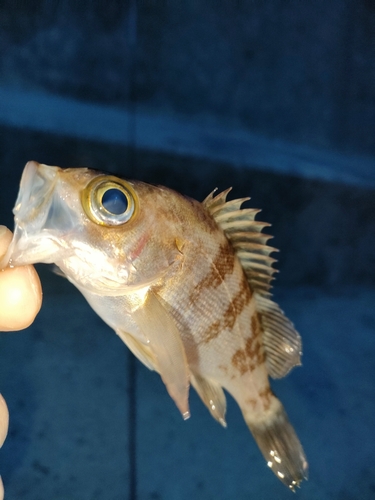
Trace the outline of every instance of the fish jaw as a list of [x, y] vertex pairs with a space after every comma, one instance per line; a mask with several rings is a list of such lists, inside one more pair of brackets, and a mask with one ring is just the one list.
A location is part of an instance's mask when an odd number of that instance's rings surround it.
[[[15, 216], [15, 227], [12, 241], [5, 256], [0, 262], [0, 268], [39, 263], [55, 263], [65, 275], [77, 288], [101, 295], [117, 296], [155, 283], [178, 266], [180, 254], [176, 245], [170, 244], [167, 250], [163, 239], [163, 246], [150, 244], [150, 233], [154, 219], [147, 221], [143, 230], [139, 234], [135, 229], [131, 234], [124, 228], [103, 227], [89, 219], [82, 203], [82, 194], [91, 180], [101, 174], [93, 170], [82, 168], [63, 169], [58, 167], [29, 162], [25, 167], [22, 177], [18, 197], [13, 211]], [[147, 257], [142, 259], [143, 267], [139, 265], [138, 255], [144, 248], [151, 249]], [[158, 259], [159, 265], [155, 266], [155, 255]]]
[[[31, 161], [26, 164], [21, 180], [19, 192], [13, 212], [15, 216], [15, 226], [13, 238], [7, 252], [0, 263], [0, 268], [7, 266], [12, 267], [40, 262], [47, 263], [55, 262], [55, 254], [61, 247], [59, 243], [59, 236], [61, 229], [66, 230], [74, 227], [74, 219], [73, 214], [66, 203], [59, 202], [56, 186], [61, 168], [44, 165]], [[59, 213], [55, 210], [58, 203]]]

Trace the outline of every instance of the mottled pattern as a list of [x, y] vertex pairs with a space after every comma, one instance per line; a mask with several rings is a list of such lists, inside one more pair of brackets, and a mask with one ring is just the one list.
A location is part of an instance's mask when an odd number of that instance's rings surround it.
[[[216, 229], [207, 233], [204, 226], [196, 224], [193, 228], [194, 237], [188, 233], [189, 227], [185, 229], [184, 263], [181, 272], [181, 276], [175, 276], [161, 287], [160, 294], [170, 306], [172, 315], [179, 325], [191, 370], [205, 377], [217, 379], [237, 399], [243, 410], [248, 406], [250, 411], [262, 411], [268, 404], [261, 395], [266, 393], [269, 389], [267, 373], [264, 362], [264, 355], [261, 338], [261, 328], [252, 293], [242, 267], [229, 241], [215, 223]], [[244, 402], [247, 400], [257, 401], [255, 405]], [[200, 211], [201, 207], [193, 207]]]
[[223, 244], [219, 246], [218, 251], [210, 265], [207, 275], [195, 286], [189, 298], [191, 303], [199, 298], [200, 294], [205, 292], [209, 288], [216, 288], [222, 283], [226, 275], [232, 273], [234, 268], [234, 253], [231, 247], [227, 244]]
[[243, 277], [238, 291], [231, 300], [223, 313], [219, 315], [219, 319], [215, 320], [205, 332], [203, 335], [203, 342], [208, 343], [221, 332], [227, 330], [232, 330], [238, 317], [242, 312], [244, 308], [249, 302], [251, 298], [251, 293], [245, 277]]
[[259, 400], [261, 400], [262, 404], [262, 406], [266, 412], [270, 409], [272, 401], [273, 394], [271, 389], [268, 385], [267, 387], [266, 387], [258, 393], [259, 399], [255, 398], [248, 398], [245, 400], [246, 404], [247, 405], [251, 407], [254, 412], [256, 411], [259, 405]]
[[[133, 215], [127, 222], [114, 220], [117, 214], [106, 215], [105, 223], [97, 216], [104, 207], [95, 186], [109, 190], [112, 180], [106, 185], [106, 178], [86, 169], [64, 170], [30, 162], [26, 168], [15, 213], [20, 225], [15, 230], [23, 235], [11, 252], [17, 263], [55, 262], [83, 294], [94, 309], [119, 335], [134, 353], [145, 365], [159, 373], [168, 391], [184, 418], [189, 418], [189, 382], [193, 385], [215, 419], [225, 426], [225, 389], [235, 398], [262, 452], [277, 474], [289, 487], [293, 487], [304, 477], [307, 465], [300, 445], [280, 403], [271, 393], [268, 378], [268, 370], [281, 377], [299, 360], [299, 336], [277, 305], [268, 299], [257, 280], [267, 280], [274, 272], [269, 254], [274, 250], [264, 245], [267, 237], [260, 233], [265, 224], [254, 221], [255, 210], [239, 210], [244, 199], [226, 202], [228, 190], [214, 197], [212, 192], [203, 204], [160, 186], [152, 186], [139, 182], [124, 183], [134, 207]], [[37, 221], [29, 215], [34, 211], [46, 211]], [[242, 266], [257, 278], [249, 281]], [[250, 243], [255, 245], [258, 253], [254, 254]]]

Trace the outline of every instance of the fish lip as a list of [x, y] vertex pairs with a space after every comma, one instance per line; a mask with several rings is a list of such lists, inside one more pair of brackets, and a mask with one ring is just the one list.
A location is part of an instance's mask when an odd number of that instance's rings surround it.
[[13, 212], [15, 217], [15, 225], [13, 237], [6, 253], [0, 261], [0, 269], [9, 266], [21, 265], [35, 263], [36, 259], [33, 250], [37, 249], [39, 237], [37, 236], [46, 220], [52, 201], [52, 195], [58, 178], [59, 167], [52, 167], [29, 160], [25, 167], [21, 179], [19, 192]]
[[[19, 192], [13, 212], [15, 216], [15, 221], [20, 227], [38, 220], [43, 214], [51, 203], [51, 196], [56, 184], [59, 167], [52, 167], [29, 160], [25, 167], [21, 179]], [[37, 209], [39, 213], [38, 217], [36, 213]]]

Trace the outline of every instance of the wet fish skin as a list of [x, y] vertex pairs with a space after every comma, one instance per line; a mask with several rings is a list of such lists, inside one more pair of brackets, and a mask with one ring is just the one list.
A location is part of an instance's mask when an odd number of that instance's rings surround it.
[[[74, 285], [80, 290], [94, 310], [124, 341], [136, 356], [147, 366], [160, 374], [170, 394], [185, 419], [189, 417], [188, 393], [191, 382], [215, 419], [225, 426], [225, 389], [234, 397], [241, 409], [247, 424], [272, 470], [292, 491], [307, 475], [308, 465], [301, 445], [280, 402], [271, 391], [268, 376], [282, 377], [295, 365], [300, 363], [301, 342], [298, 334], [279, 308], [270, 298], [269, 283], [273, 274], [271, 248], [266, 245], [268, 237], [261, 232], [266, 225], [253, 220], [257, 210], [240, 210], [243, 200], [226, 201], [227, 191], [216, 196], [211, 194], [202, 204], [165, 187], [153, 186], [137, 181], [125, 181], [88, 169], [62, 169], [29, 162], [25, 168], [14, 212], [16, 225], [13, 242], [5, 259], [14, 265], [53, 261]], [[99, 181], [117, 183], [125, 191], [129, 204], [133, 203], [134, 212], [125, 223], [114, 225], [96, 219], [92, 205], [98, 202], [92, 195]]]

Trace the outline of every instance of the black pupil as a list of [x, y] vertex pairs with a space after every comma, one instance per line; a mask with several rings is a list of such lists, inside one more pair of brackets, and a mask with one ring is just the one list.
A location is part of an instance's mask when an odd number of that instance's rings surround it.
[[106, 191], [103, 195], [102, 200], [102, 204], [105, 209], [112, 214], [119, 215], [125, 213], [128, 207], [128, 201], [126, 195], [119, 189], [115, 188], [111, 188]]

